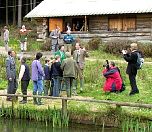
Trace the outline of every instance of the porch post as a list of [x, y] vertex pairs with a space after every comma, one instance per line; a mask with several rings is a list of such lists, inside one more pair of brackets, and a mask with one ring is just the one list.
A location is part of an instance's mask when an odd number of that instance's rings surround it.
[[152, 40], [152, 17], [151, 20], [151, 37], [150, 35], [151, 38], [150, 39]]
[[87, 31], [87, 16], [85, 14], [85, 26], [84, 24], [85, 28], [84, 26], [84, 31]]

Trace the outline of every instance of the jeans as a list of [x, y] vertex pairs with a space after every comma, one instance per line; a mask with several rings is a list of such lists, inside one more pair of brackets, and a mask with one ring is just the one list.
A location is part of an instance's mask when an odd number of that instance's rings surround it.
[[53, 95], [52, 96], [58, 97], [60, 92], [61, 86], [61, 77], [57, 76], [55, 77], [53, 77], [54, 86], [53, 87]]
[[39, 80], [37, 81], [33, 81], [33, 92], [36, 93], [38, 92], [39, 95], [42, 94], [43, 90], [43, 80]]
[[131, 73], [131, 75], [129, 74], [130, 85], [131, 85], [132, 90], [130, 91], [135, 92], [139, 91], [136, 83], [136, 75], [132, 75]]
[[51, 95], [52, 91], [50, 84], [51, 83], [50, 80], [44, 80], [44, 95], [46, 96]]

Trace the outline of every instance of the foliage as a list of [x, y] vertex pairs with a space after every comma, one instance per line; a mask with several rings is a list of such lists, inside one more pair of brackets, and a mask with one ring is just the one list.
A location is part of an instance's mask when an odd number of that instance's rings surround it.
[[40, 49], [43, 51], [50, 51], [51, 45], [51, 41], [48, 37], [48, 39], [46, 39], [44, 43], [41, 45]]
[[95, 36], [90, 40], [89, 41], [87, 45], [89, 50], [98, 50], [100, 46], [102, 43], [102, 41], [100, 37], [96, 36]]

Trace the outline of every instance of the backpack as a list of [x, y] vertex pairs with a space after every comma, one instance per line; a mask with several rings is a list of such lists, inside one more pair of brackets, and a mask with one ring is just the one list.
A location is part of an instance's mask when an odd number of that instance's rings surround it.
[[144, 58], [142, 56], [138, 51], [137, 53], [137, 57], [138, 55], [137, 60], [137, 64], [136, 62], [137, 70], [141, 69], [144, 62]]

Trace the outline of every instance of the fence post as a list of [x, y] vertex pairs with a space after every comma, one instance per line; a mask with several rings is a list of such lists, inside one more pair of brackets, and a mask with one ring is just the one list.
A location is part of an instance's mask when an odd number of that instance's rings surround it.
[[62, 117], [63, 119], [67, 117], [67, 99], [62, 99]]

